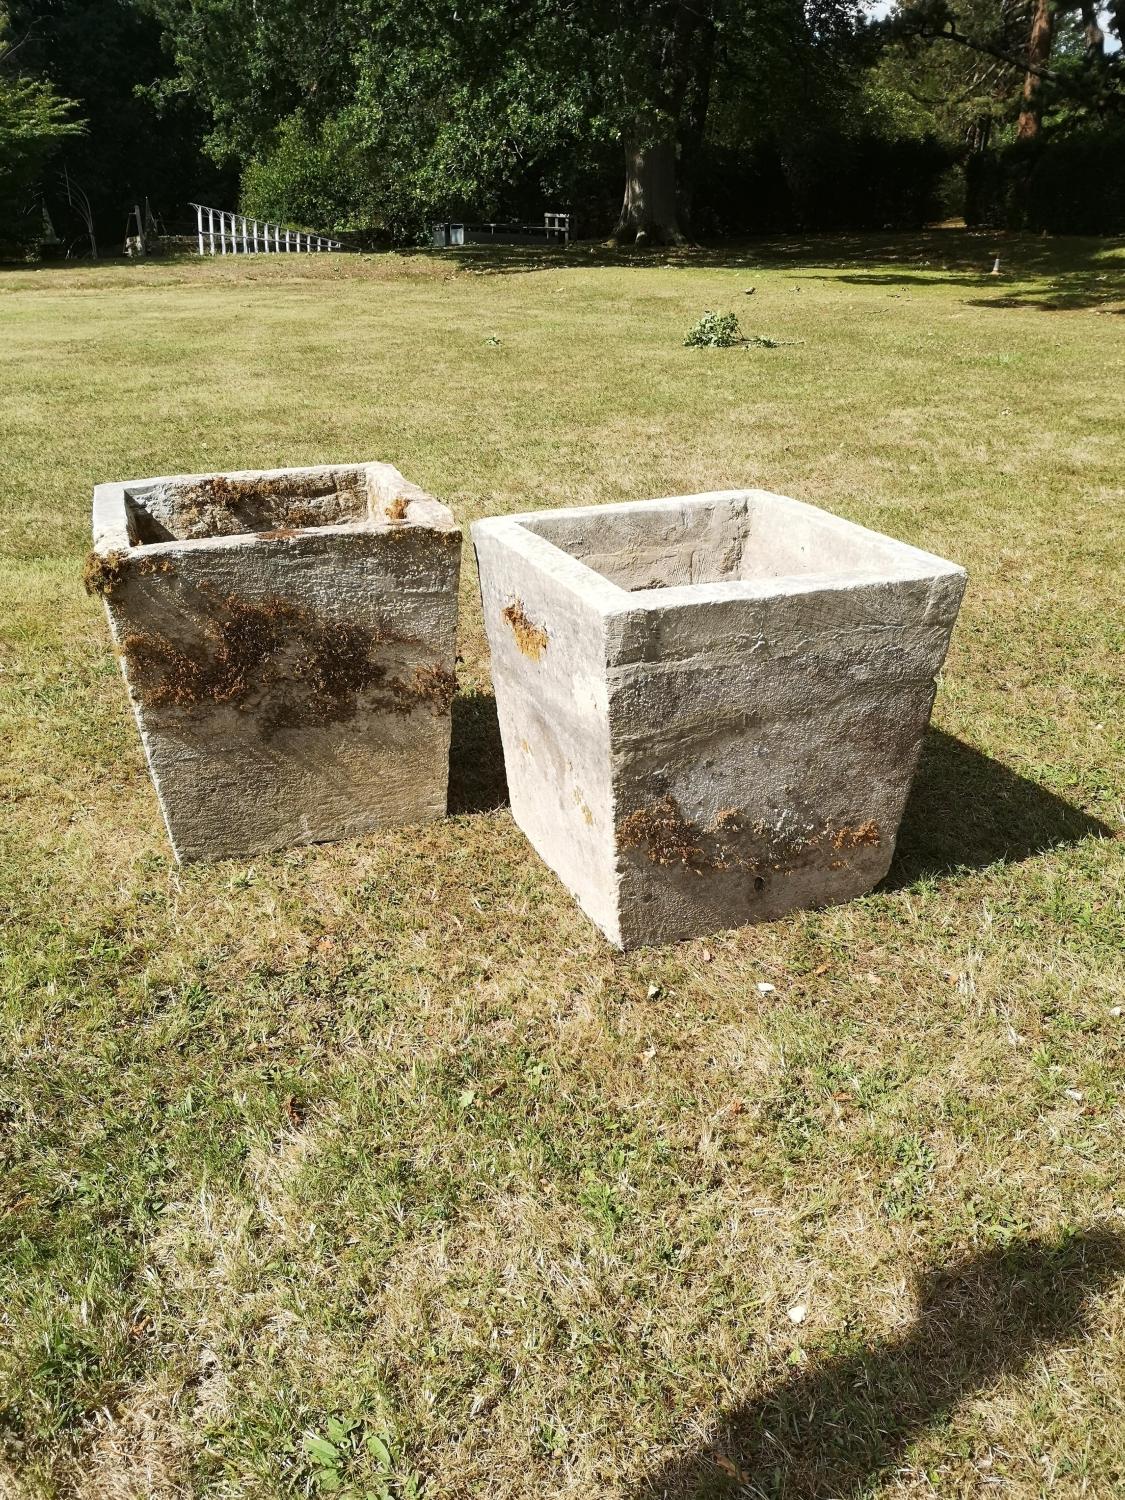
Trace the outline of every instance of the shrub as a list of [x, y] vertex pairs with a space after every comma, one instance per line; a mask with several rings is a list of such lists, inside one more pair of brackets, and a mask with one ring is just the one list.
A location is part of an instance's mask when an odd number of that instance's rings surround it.
[[956, 154], [933, 138], [894, 138], [873, 134], [847, 136], [825, 133], [797, 142], [764, 141], [748, 148], [708, 147], [699, 162], [692, 209], [692, 228], [701, 235], [722, 235], [805, 230], [917, 228], [946, 214], [957, 187], [948, 179]]
[[271, 148], [249, 162], [242, 173], [241, 210], [264, 219], [336, 233], [381, 227], [382, 215], [372, 193], [372, 175], [367, 169], [363, 152], [350, 137], [345, 124], [333, 118], [314, 128], [299, 112], [285, 119], [276, 130]]
[[732, 312], [720, 313], [708, 309], [702, 316], [689, 330], [684, 341], [686, 347], [730, 347], [743, 342], [737, 315]]
[[970, 224], [1062, 234], [1107, 235], [1125, 233], [1125, 128], [1084, 129], [973, 156], [967, 166], [966, 218]]

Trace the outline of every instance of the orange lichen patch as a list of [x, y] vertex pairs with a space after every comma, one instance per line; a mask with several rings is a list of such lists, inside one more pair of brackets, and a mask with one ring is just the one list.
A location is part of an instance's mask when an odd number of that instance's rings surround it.
[[548, 641], [548, 632], [544, 627], [536, 624], [527, 616], [522, 601], [517, 599], [501, 611], [502, 615], [511, 628], [521, 652], [532, 660], [539, 660], [547, 649]]
[[392, 522], [404, 522], [407, 518], [408, 498], [403, 495], [398, 495], [388, 503], [386, 512], [388, 520]]
[[881, 841], [880, 829], [874, 820], [868, 820], [854, 827], [846, 826], [835, 831], [831, 836], [832, 847], [837, 850], [845, 850], [863, 846], [877, 846]]
[[576, 788], [574, 791], [574, 799], [587, 825], [593, 826], [594, 816], [592, 811], [584, 799], [580, 791]]
[[711, 831], [717, 833], [735, 833], [741, 831], [745, 825], [745, 815], [740, 809], [728, 807], [719, 810], [714, 819]]
[[[756, 875], [766, 870], [787, 875], [819, 851], [822, 859], [830, 850], [838, 853], [863, 846], [877, 845], [880, 841], [879, 829], [873, 821], [833, 831], [826, 827], [819, 832], [781, 832], [760, 820], [750, 823], [744, 811], [733, 807], [720, 808], [708, 826], [692, 823], [684, 815], [675, 798], [667, 794], [658, 801], [627, 816], [618, 823], [617, 832], [622, 849], [643, 848], [652, 862], [663, 865], [683, 864], [698, 874], [705, 872], [742, 871]], [[847, 867], [847, 859], [832, 860], [827, 867], [834, 870]]]
[[[674, 796], [666, 795], [659, 801], [627, 816], [617, 824], [618, 839], [623, 848], [644, 847], [650, 861], [663, 865], [683, 864], [699, 875], [704, 871], [758, 870], [765, 858], [759, 846], [768, 838], [764, 824], [757, 823], [748, 827], [745, 814], [734, 806], [720, 809], [707, 828], [688, 821]], [[753, 840], [755, 853], [744, 850], [748, 840]]]
[[277, 540], [289, 540], [297, 537], [302, 534], [301, 529], [293, 527], [286, 527], [272, 530], [263, 531], [256, 534], [258, 540], [264, 541]]

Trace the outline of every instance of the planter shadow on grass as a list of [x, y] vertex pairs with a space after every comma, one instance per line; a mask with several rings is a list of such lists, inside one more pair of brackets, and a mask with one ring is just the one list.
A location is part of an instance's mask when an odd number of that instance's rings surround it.
[[[901, 826], [895, 860], [879, 890], [899, 890], [923, 878], [1020, 860], [1091, 837], [1112, 837], [1112, 830], [1099, 820], [953, 736], [931, 726]], [[458, 696], [453, 703], [449, 812], [455, 815], [496, 811], [508, 805], [507, 784], [495, 700], [491, 693], [476, 691]]]
[[508, 806], [509, 799], [503, 752], [495, 698], [489, 692], [473, 691], [456, 696], [452, 705], [449, 794], [448, 811], [453, 815], [491, 812]]
[[1093, 816], [953, 736], [931, 727], [924, 743], [922, 755], [900, 829], [894, 862], [879, 890], [899, 890], [922, 878], [969, 869], [982, 869], [999, 862], [1013, 863], [1089, 837], [1112, 837], [1112, 830]]
[[946, 1416], [959, 1401], [1004, 1376], [1018, 1375], [1039, 1351], [1082, 1336], [1092, 1301], [1109, 1289], [1125, 1270], [1125, 1240], [1107, 1231], [1096, 1229], [1057, 1242], [1031, 1238], [931, 1268], [922, 1277], [917, 1318], [897, 1338], [868, 1340], [860, 1330], [846, 1336], [851, 1347], [824, 1360], [813, 1354], [808, 1369], [779, 1380], [756, 1398], [720, 1414], [705, 1445], [661, 1465], [628, 1491], [629, 1500], [703, 1500], [709, 1497], [782, 1497], [786, 1500], [857, 1500], [902, 1459], [909, 1444]]

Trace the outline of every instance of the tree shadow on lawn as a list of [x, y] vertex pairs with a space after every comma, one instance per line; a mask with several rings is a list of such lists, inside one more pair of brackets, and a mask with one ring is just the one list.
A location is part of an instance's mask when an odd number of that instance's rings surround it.
[[757, 1397], [720, 1414], [703, 1446], [660, 1465], [629, 1491], [629, 1500], [689, 1500], [736, 1496], [751, 1500], [857, 1500], [903, 1460], [909, 1444], [947, 1416], [960, 1400], [1005, 1376], [1020, 1375], [1039, 1351], [1084, 1335], [1093, 1301], [1111, 1288], [1125, 1269], [1125, 1241], [1108, 1230], [1096, 1229], [1057, 1240], [1030, 1238], [931, 1268], [922, 1276], [917, 1319], [896, 1338], [869, 1340], [859, 1331], [843, 1334], [849, 1347], [775, 1383]]
[[1113, 837], [1113, 829], [1074, 805], [953, 736], [933, 727], [928, 732], [900, 830], [894, 862], [880, 890], [902, 889], [923, 877], [953, 873], [960, 869], [982, 869], [999, 862], [1012, 863], [1091, 837]]
[[[988, 276], [994, 259], [999, 254], [1004, 278], [1057, 277], [1063, 291], [1074, 276], [1087, 277], [1097, 291], [1100, 277], [1122, 276], [1121, 262], [1106, 261], [1106, 254], [1125, 249], [1125, 240], [1097, 238], [1058, 238], [961, 228], [949, 228], [896, 234], [843, 232], [757, 239], [703, 246], [661, 247], [639, 250], [580, 240], [567, 248], [516, 246], [475, 246], [423, 252], [451, 262], [461, 270], [490, 275], [595, 268], [663, 268], [803, 271], [808, 268], [858, 272], [854, 279], [861, 284], [948, 284], [950, 276], [984, 287], [998, 284]], [[876, 278], [864, 269], [899, 267], [901, 275]]]
[[[931, 285], [952, 285], [981, 291], [992, 290], [995, 294], [967, 298], [965, 305], [993, 310], [1079, 311], [1104, 308], [1110, 314], [1125, 315], [1125, 262], [1120, 269], [1098, 270], [1078, 264], [1044, 279], [1042, 272], [1021, 267], [1010, 276], [994, 279], [988, 273], [969, 275], [959, 270], [936, 274], [837, 274], [830, 279], [859, 286], [882, 286], [898, 288], [900, 292]], [[1039, 283], [1004, 291], [1005, 281], [1034, 279]]]
[[1113, 316], [1125, 316], [1125, 275], [1074, 273], [1056, 278], [1043, 287], [1025, 289], [991, 297], [970, 298], [966, 305], [994, 310], [1028, 309], [1046, 312], [1060, 312], [1099, 309]]
[[[984, 868], [998, 862], [1015, 862], [1092, 836], [1112, 837], [1112, 829], [1053, 793], [947, 733], [930, 728], [901, 827], [894, 862], [881, 890], [901, 889], [924, 877]], [[495, 811], [508, 806], [508, 793], [495, 699], [491, 693], [475, 691], [453, 699], [449, 812], [454, 815]]]

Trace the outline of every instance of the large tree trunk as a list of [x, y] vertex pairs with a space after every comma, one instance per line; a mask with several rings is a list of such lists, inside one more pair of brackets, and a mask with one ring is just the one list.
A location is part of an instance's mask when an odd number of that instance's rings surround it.
[[1087, 59], [1096, 61], [1104, 58], [1105, 36], [1098, 20], [1098, 11], [1095, 0], [1081, 0], [1081, 11]]
[[708, 19], [694, 32], [689, 80], [685, 90], [680, 145], [677, 200], [689, 234], [693, 232], [694, 189], [703, 153], [703, 145], [710, 104], [715, 63], [716, 35], [713, 23]]
[[683, 243], [684, 239], [678, 224], [676, 180], [676, 142], [672, 138], [650, 145], [641, 146], [625, 141], [626, 165], [624, 198], [620, 216], [613, 237], [620, 244]]
[[1039, 72], [1049, 65], [1053, 41], [1054, 13], [1052, 0], [1034, 0], [1027, 58], [1029, 71], [1025, 75], [1017, 133], [1017, 140], [1033, 140], [1040, 134], [1042, 106], [1042, 79]]

